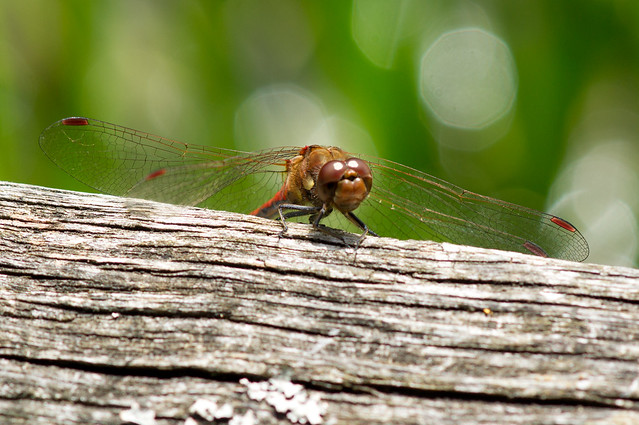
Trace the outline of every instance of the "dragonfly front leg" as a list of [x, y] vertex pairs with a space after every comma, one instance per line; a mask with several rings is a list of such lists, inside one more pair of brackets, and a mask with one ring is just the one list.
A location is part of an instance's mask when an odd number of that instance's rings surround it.
[[[310, 222], [314, 229], [340, 240], [345, 244], [349, 245], [344, 238], [332, 229], [322, 225], [320, 222], [329, 213], [325, 205], [319, 207], [294, 204], [280, 204], [278, 207], [279, 216], [283, 229], [278, 236], [282, 237], [288, 229], [285, 221], [288, 219], [301, 216], [310, 215]], [[282, 211], [287, 209], [294, 210], [285, 213]]]
[[356, 249], [366, 237], [369, 234], [378, 237], [380, 236], [373, 231], [358, 217], [352, 212], [349, 212], [344, 214], [347, 218], [357, 226], [363, 231], [356, 245]]
[[[280, 232], [280, 237], [284, 235], [287, 231], [288, 227], [286, 223], [286, 220], [291, 218], [309, 215], [318, 214], [322, 209], [322, 207], [309, 206], [294, 204], [279, 204], [278, 207], [279, 218], [283, 228], [282, 232]], [[285, 213], [282, 211], [287, 209], [292, 211]]]

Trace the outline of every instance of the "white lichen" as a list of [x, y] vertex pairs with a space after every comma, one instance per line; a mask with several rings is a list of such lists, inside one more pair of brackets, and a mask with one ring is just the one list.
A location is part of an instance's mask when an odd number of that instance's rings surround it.
[[217, 400], [200, 398], [195, 401], [188, 410], [191, 415], [196, 415], [210, 422], [220, 419], [228, 419], [233, 417], [233, 408], [230, 404], [226, 403], [221, 406], [218, 406]]
[[148, 409], [141, 409], [139, 404], [137, 402], [133, 402], [128, 410], [121, 411], [119, 416], [122, 422], [135, 424], [138, 425], [156, 425], [155, 416], [155, 411]]
[[245, 378], [240, 380], [241, 384], [247, 387], [247, 394], [250, 399], [260, 402], [264, 401], [272, 407], [279, 413], [284, 414], [292, 423], [317, 425], [322, 423], [322, 416], [326, 410], [326, 403], [322, 402], [320, 398], [317, 394], [312, 394], [310, 397], [302, 385], [296, 384], [286, 379], [276, 378], [272, 378], [268, 381], [256, 382], [251, 382]]

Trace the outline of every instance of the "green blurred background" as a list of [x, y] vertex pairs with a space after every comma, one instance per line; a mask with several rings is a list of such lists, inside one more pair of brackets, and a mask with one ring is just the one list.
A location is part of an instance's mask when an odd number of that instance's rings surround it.
[[639, 147], [639, 1], [514, 1], [325, 0], [321, 1], [270, 0], [186, 1], [131, 0], [89, 1], [22, 0], [0, 2], [0, 180], [79, 190], [89, 190], [55, 167], [38, 149], [38, 136], [45, 127], [66, 116], [87, 116], [192, 143], [253, 150], [275, 145], [333, 144], [382, 156], [425, 171], [470, 190], [559, 215], [579, 227], [590, 242], [590, 262], [636, 266], [638, 257], [637, 235]]

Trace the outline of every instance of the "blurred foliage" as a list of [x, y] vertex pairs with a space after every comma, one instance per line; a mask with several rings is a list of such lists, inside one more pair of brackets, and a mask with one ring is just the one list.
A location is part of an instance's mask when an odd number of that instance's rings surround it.
[[[368, 2], [272, 0], [186, 1], [131, 0], [91, 1], [22, 0], [0, 2], [0, 179], [79, 190], [88, 190], [58, 169], [39, 151], [37, 140], [42, 129], [66, 116], [88, 116], [191, 143], [228, 147], [261, 148], [269, 117], [280, 127], [293, 124], [276, 111], [251, 130], [240, 110], [265, 89], [284, 88], [310, 100], [311, 109], [349, 129], [344, 137], [354, 134], [375, 144], [367, 149], [380, 156], [418, 168], [474, 191], [534, 208], [554, 210], [581, 228], [593, 247], [592, 261], [636, 265], [637, 249], [636, 217], [639, 206], [635, 156], [639, 148], [637, 81], [639, 77], [639, 3], [624, 0], [540, 1], [397, 1], [395, 9], [378, 0]], [[480, 28], [499, 38], [508, 48], [514, 62], [517, 92], [512, 111], [494, 128], [482, 130], [455, 128], [436, 122], [420, 95], [420, 70], [422, 56], [441, 34], [462, 28]], [[601, 164], [594, 152], [620, 164], [610, 169], [624, 169], [625, 192], [592, 192], [575, 182], [580, 175], [595, 175]], [[296, 134], [292, 141], [283, 136], [280, 145], [304, 145], [301, 129], [290, 132], [275, 131], [267, 137], [278, 141], [281, 134]], [[445, 139], [482, 140], [481, 149], [461, 149], [441, 143]], [[623, 145], [618, 156], [610, 157], [606, 143], [616, 140]], [[620, 205], [623, 220], [600, 205]], [[590, 202], [566, 195], [587, 191]], [[587, 157], [594, 165], [589, 168], [579, 161]], [[609, 221], [626, 229], [608, 229]], [[608, 236], [618, 231], [622, 240]], [[593, 184], [607, 182], [604, 176]]]

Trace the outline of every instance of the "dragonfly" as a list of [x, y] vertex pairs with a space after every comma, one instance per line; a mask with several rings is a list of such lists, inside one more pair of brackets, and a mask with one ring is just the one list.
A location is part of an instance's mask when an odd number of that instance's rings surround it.
[[386, 159], [349, 153], [337, 147], [312, 146], [275, 148], [254, 152], [248, 152], [184, 143], [114, 124], [82, 117], [70, 117], [55, 122], [42, 132], [39, 142], [46, 155], [61, 168], [78, 180], [103, 193], [249, 214], [281, 220], [285, 233], [287, 221], [308, 219], [314, 228], [339, 229], [374, 236], [436, 241], [503, 250], [576, 261], [584, 261], [590, 252], [586, 240], [572, 224], [559, 217], [468, 191], [423, 172]]

